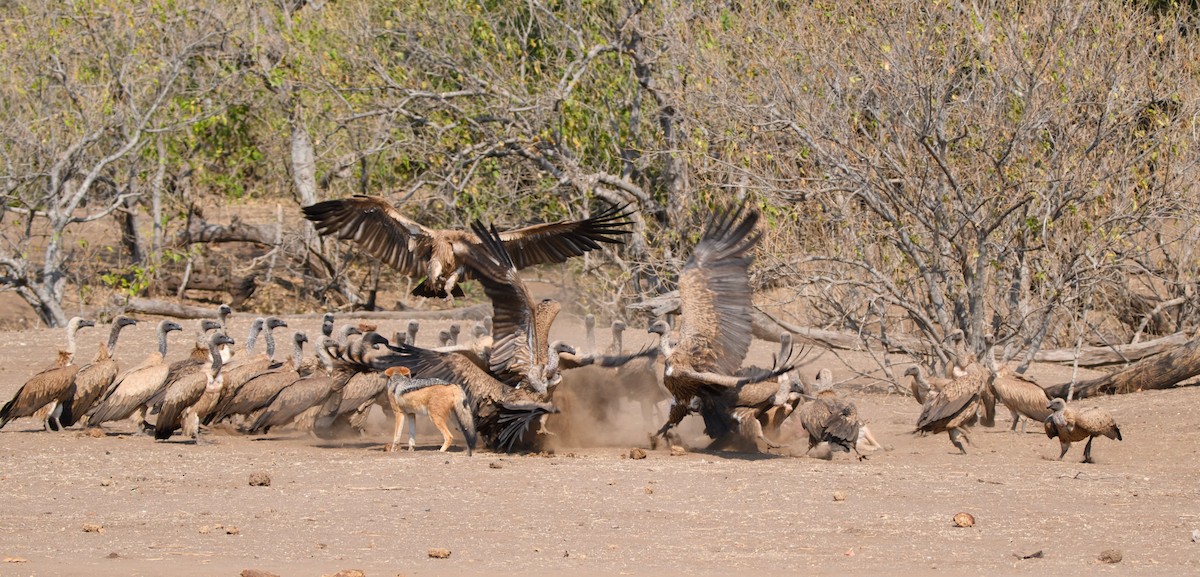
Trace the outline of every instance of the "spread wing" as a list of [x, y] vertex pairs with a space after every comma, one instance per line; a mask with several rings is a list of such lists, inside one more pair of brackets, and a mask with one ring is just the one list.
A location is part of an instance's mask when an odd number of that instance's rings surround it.
[[625, 210], [628, 205], [610, 208], [590, 218], [574, 221], [564, 221], [530, 226], [501, 233], [500, 238], [512, 259], [516, 268], [520, 269], [539, 264], [559, 263], [601, 247], [601, 243], [624, 244], [620, 236], [631, 233], [622, 227], [632, 224]]
[[744, 204], [733, 211], [719, 211], [710, 219], [702, 238], [681, 273], [679, 281], [681, 308], [679, 350], [687, 352], [694, 368], [703, 371], [718, 371], [730, 375], [739, 369], [748, 351], [752, 339], [751, 292], [748, 279], [748, 268], [753, 258], [748, 254], [760, 237], [753, 231], [759, 215], [754, 209], [746, 213]]
[[350, 198], [326, 201], [303, 207], [306, 218], [313, 222], [318, 232], [323, 235], [332, 235], [341, 240], [350, 240], [361, 249], [406, 275], [413, 276], [425, 275], [432, 248], [432, 231], [404, 216], [383, 198], [358, 195]]
[[549, 343], [538, 343], [538, 332], [535, 326], [535, 304], [532, 296], [519, 276], [512, 256], [494, 226], [487, 228], [477, 220], [471, 227], [481, 243], [479, 247], [468, 252], [465, 256], [466, 264], [483, 287], [493, 306], [493, 346], [489, 360], [491, 372], [508, 384], [516, 387], [532, 367], [535, 351], [548, 349]]

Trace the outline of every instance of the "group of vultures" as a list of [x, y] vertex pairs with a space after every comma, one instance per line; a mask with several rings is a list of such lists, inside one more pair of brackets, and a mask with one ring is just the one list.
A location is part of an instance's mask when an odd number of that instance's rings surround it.
[[[196, 350], [182, 360], [168, 361], [167, 335], [184, 327], [168, 319], [157, 323], [158, 349], [136, 366], [122, 369], [113, 355], [121, 330], [138, 321], [118, 315], [93, 361], [81, 364], [76, 358], [76, 331], [95, 322], [75, 317], [67, 326], [67, 347], [50, 367], [32, 376], [0, 411], [0, 428], [19, 417], [40, 416], [51, 431], [78, 425], [92, 427], [132, 418], [160, 441], [179, 433], [197, 440], [202, 426], [228, 421], [249, 434], [288, 424], [327, 439], [361, 426], [376, 404], [395, 416], [394, 449], [408, 420], [410, 450], [415, 415], [427, 413], [444, 436], [443, 451], [452, 443], [446, 420], [456, 421], [470, 453], [479, 438], [493, 451], [536, 450], [546, 435], [544, 417], [562, 409], [556, 398], [563, 372], [590, 365], [614, 372], [609, 386], [620, 387], [621, 368], [631, 362], [653, 363], [670, 401], [665, 422], [649, 439], [676, 444], [674, 429], [689, 414], [699, 414], [713, 447], [774, 447], [789, 427], [813, 446], [828, 444], [829, 451], [859, 452], [859, 446], [879, 447], [852, 405], [832, 390], [828, 371], [809, 384], [797, 377], [790, 335], [781, 336], [781, 349], [771, 367], [744, 366], [754, 330], [748, 271], [759, 235], [757, 211], [743, 203], [715, 211], [676, 280], [679, 296], [676, 327], [660, 318], [647, 329], [658, 336], [658, 346], [631, 353], [580, 351], [571, 343], [550, 340], [550, 331], [562, 305], [551, 299], [535, 300], [518, 272], [528, 266], [562, 262], [609, 244], [621, 244], [631, 222], [624, 207], [612, 207], [586, 219], [542, 224], [501, 232], [476, 220], [468, 230], [435, 230], [408, 219], [382, 198], [358, 196], [303, 207], [319, 233], [348, 241], [404, 274], [425, 280], [412, 291], [415, 296], [449, 299], [463, 295], [458, 283], [469, 278], [479, 282], [492, 305], [492, 316], [475, 327], [473, 341], [459, 345], [457, 331], [440, 336], [437, 348], [416, 346], [416, 322], [388, 338], [366, 325], [335, 326], [333, 314], [325, 315], [321, 336], [312, 341], [302, 332], [293, 333], [291, 355], [277, 355], [275, 330], [287, 324], [274, 317], [254, 319], [241, 353], [225, 325], [232, 311], [225, 305], [198, 325]], [[1095, 436], [1121, 437], [1113, 418], [1099, 408], [1079, 412], [1022, 377], [963, 354], [947, 378], [926, 378], [916, 366], [909, 370], [913, 395], [922, 407], [916, 431], [949, 434], [951, 442], [963, 453], [968, 428], [978, 422], [993, 426], [997, 401], [1012, 411], [1014, 429], [1021, 416], [1042, 422], [1048, 437], [1059, 438], [1064, 456], [1071, 443], [1087, 439], [1086, 462]], [[255, 352], [258, 341], [265, 341], [265, 352]], [[306, 342], [316, 355], [304, 357]]]

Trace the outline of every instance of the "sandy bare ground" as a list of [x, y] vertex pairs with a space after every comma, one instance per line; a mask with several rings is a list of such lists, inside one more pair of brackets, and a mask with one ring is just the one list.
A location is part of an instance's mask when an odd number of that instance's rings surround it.
[[[1087, 401], [1114, 413], [1126, 441], [1096, 440], [1094, 465], [1080, 465], [1081, 443], [1057, 463], [1058, 445], [1032, 426], [1028, 434], [1009, 433], [1005, 410], [996, 429], [976, 429], [971, 455], [957, 455], [945, 435], [920, 437], [909, 435], [920, 409], [911, 399], [877, 393], [850, 394], [879, 439], [892, 450], [873, 454], [865, 461], [694, 451], [676, 457], [661, 449], [638, 461], [627, 457], [646, 429], [637, 407], [627, 403], [605, 436], [612, 447], [559, 448], [553, 456], [477, 454], [435, 452], [439, 438], [426, 432], [416, 453], [383, 453], [386, 422], [371, 436], [334, 443], [287, 431], [255, 438], [214, 431], [200, 445], [178, 442], [157, 443], [122, 422], [97, 439], [75, 430], [45, 434], [34, 419], [17, 420], [0, 432], [0, 557], [24, 561], [0, 563], [0, 575], [233, 575], [252, 566], [288, 576], [320, 575], [354, 567], [371, 576], [558, 574], [623, 575], [720, 575], [762, 573], [837, 575], [926, 574], [1199, 574], [1200, 546], [1191, 536], [1200, 526], [1200, 390], [1188, 388]], [[8, 343], [0, 370], [0, 400], [5, 400], [61, 346], [61, 331], [28, 330], [3, 333]], [[117, 356], [128, 366], [151, 350], [153, 321], [130, 328]], [[90, 359], [105, 329], [81, 333], [81, 358]], [[173, 337], [171, 357], [181, 356], [192, 340], [192, 327]], [[960, 510], [976, 516], [974, 528], [955, 528], [951, 519]], [[1107, 549], [1120, 549], [1124, 560], [1113, 566], [1096, 560]], [[773, 345], [758, 343], [751, 361], [768, 362]], [[425, 323], [421, 342], [428, 342], [444, 323]], [[270, 486], [249, 486], [250, 474], [268, 473]], [[426, 552], [437, 546], [453, 551], [448, 559], [430, 559]], [[582, 334], [577, 325], [562, 321], [559, 337]], [[292, 327], [316, 331], [316, 320], [292, 320]], [[250, 321], [243, 315], [233, 324], [239, 341]], [[841, 378], [849, 373], [830, 359], [821, 360]], [[384, 335], [404, 325], [384, 322]]]

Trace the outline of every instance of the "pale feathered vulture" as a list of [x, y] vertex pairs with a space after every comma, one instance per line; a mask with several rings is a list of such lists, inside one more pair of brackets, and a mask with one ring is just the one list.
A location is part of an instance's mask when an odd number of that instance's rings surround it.
[[672, 346], [668, 335], [670, 328], [663, 320], [652, 324], [648, 331], [659, 334], [659, 346], [664, 359], [664, 385], [674, 398], [670, 417], [656, 435], [664, 437], [687, 415], [689, 406], [696, 403], [705, 422], [705, 433], [716, 440], [737, 430], [738, 423], [728, 390], [744, 384], [770, 379], [792, 368], [783, 365], [775, 370], [740, 377], [736, 376], [748, 352], [752, 337], [751, 290], [748, 278], [748, 269], [752, 261], [750, 252], [759, 239], [755, 229], [759, 214], [743, 204], [735, 210], [717, 210], [707, 224], [701, 239], [680, 273], [679, 281], [680, 305], [680, 332], [678, 346]]
[[[412, 291], [415, 296], [438, 297], [462, 296], [455, 283], [472, 275], [463, 265], [462, 258], [481, 242], [470, 231], [430, 229], [404, 216], [384, 198], [361, 196], [321, 202], [303, 208], [306, 218], [312, 221], [320, 234], [353, 241], [357, 246], [406, 275], [427, 279]], [[621, 244], [620, 235], [629, 234], [623, 227], [630, 224], [623, 206], [610, 208], [588, 219], [534, 225], [501, 233], [501, 238], [518, 268], [541, 264], [559, 263], [600, 247], [602, 243]]]
[[1062, 398], [1054, 398], [1046, 406], [1053, 413], [1044, 421], [1044, 429], [1049, 438], [1058, 438], [1061, 446], [1061, 451], [1058, 459], [1062, 460], [1072, 443], [1088, 439], [1084, 451], [1083, 463], [1093, 463], [1090, 451], [1093, 439], [1102, 435], [1119, 441], [1124, 439], [1111, 414], [1101, 408], [1092, 408], [1077, 412], [1073, 407], [1068, 407]]
[[[88, 413], [88, 426], [95, 426], [104, 422], [122, 420], [131, 416], [134, 412], [144, 408], [148, 403], [164, 387], [169, 371], [169, 364], [165, 361], [167, 350], [167, 336], [169, 332], [182, 330], [181, 326], [173, 321], [163, 320], [157, 326], [158, 350], [152, 353], [137, 366], [124, 373], [110, 388], [103, 400]], [[142, 417], [143, 421], [145, 416], [143, 411]]]
[[96, 356], [92, 362], [80, 368], [75, 378], [74, 391], [70, 399], [62, 404], [63, 409], [60, 418], [63, 427], [75, 425], [100, 399], [116, 379], [119, 372], [119, 364], [114, 355], [121, 330], [126, 326], [137, 324], [135, 319], [125, 316], [119, 316], [113, 320], [107, 342], [102, 342]]
[[[0, 409], [0, 429], [14, 419], [34, 415], [39, 409], [70, 398], [75, 377], [80, 367], [75, 363], [76, 341], [76, 333], [80, 328], [94, 326], [94, 322], [80, 317], [72, 317], [66, 326], [67, 348], [58, 352], [52, 365], [29, 378], [9, 402]], [[59, 424], [53, 416], [54, 407], [50, 407], [43, 427], [50, 430], [59, 430]]]
[[962, 454], [966, 453], [964, 445], [959, 441], [960, 436], [970, 442], [967, 430], [979, 421], [982, 412], [984, 426], [991, 426], [994, 422], [994, 401], [987, 386], [991, 375], [985, 368], [971, 358], [966, 363], [966, 368], [955, 367], [954, 377], [943, 385], [938, 393], [927, 398], [918, 420], [916, 432], [936, 433], [947, 432], [951, 441]]
[[[208, 341], [209, 361], [199, 371], [185, 376], [169, 384], [165, 390], [161, 408], [155, 423], [154, 437], [158, 440], [168, 440], [182, 425], [185, 418], [197, 419], [194, 410], [188, 415], [185, 411], [197, 403], [206, 392], [216, 393], [222, 387], [221, 372], [223, 364], [222, 346], [235, 344], [233, 340], [220, 331], [210, 336]], [[190, 428], [197, 428], [194, 422]]]

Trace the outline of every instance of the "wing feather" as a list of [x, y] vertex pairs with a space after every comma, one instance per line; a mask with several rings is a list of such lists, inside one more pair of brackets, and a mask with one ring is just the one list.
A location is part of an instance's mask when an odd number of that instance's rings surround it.
[[681, 301], [680, 350], [687, 351], [695, 369], [733, 374], [741, 367], [749, 348], [752, 337], [751, 289], [749, 285], [748, 270], [753, 258], [748, 254], [760, 237], [754, 230], [758, 217], [757, 211], [747, 211], [744, 203], [733, 211], [720, 211], [710, 219], [702, 238], [681, 273], [679, 284]]
[[534, 225], [501, 233], [500, 238], [512, 258], [516, 268], [520, 269], [539, 264], [560, 263], [589, 251], [601, 249], [602, 243], [623, 244], [621, 236], [631, 233], [623, 227], [633, 224], [626, 209], [628, 205], [612, 207], [587, 219]]
[[341, 240], [349, 240], [367, 253], [408, 276], [420, 276], [425, 275], [432, 248], [432, 231], [404, 216], [383, 198], [358, 195], [349, 198], [326, 201], [303, 207], [306, 218], [312, 222], [321, 235], [332, 235]]

